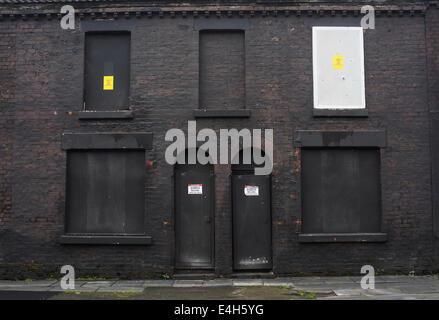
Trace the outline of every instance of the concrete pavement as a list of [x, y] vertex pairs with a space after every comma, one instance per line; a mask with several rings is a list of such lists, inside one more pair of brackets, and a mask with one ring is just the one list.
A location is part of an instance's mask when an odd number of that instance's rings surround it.
[[[201, 280], [75, 280], [75, 290], [63, 290], [60, 286], [60, 281], [56, 280], [13, 281], [5, 280], [0, 280], [0, 299], [8, 299], [18, 292], [27, 293], [35, 292], [45, 293], [44, 297], [50, 298], [57, 297], [67, 297], [73, 294], [80, 294], [82, 298], [106, 297], [111, 298], [111, 294], [127, 294], [120, 297], [128, 299], [135, 296], [146, 299], [162, 298], [183, 299], [208, 299], [211, 292], [213, 299], [241, 299], [301, 299], [399, 299], [439, 299], [439, 278], [436, 274], [427, 276], [375, 276], [375, 289], [363, 290], [360, 285], [361, 277], [285, 277], [270, 279], [225, 279]], [[103, 292], [109, 295], [98, 295]]]

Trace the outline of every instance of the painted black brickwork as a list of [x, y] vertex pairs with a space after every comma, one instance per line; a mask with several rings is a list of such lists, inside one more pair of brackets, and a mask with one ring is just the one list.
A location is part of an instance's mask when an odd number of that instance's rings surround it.
[[[79, 275], [123, 277], [156, 277], [174, 270], [173, 168], [164, 161], [166, 131], [171, 128], [186, 129], [187, 121], [194, 119], [193, 110], [198, 108], [199, 35], [194, 26], [195, 16], [188, 16], [135, 18], [131, 36], [131, 92], [129, 105], [134, 115], [134, 119], [77, 120], [83, 101], [84, 35], [78, 18], [76, 30], [61, 30], [58, 19], [10, 19], [4, 16], [0, 24], [0, 278], [59, 276], [59, 266], [72, 264]], [[384, 273], [439, 271], [439, 240], [433, 237], [431, 158], [429, 109], [437, 109], [439, 10], [433, 5], [425, 13], [382, 15], [376, 19], [376, 30], [366, 30], [364, 34], [367, 118], [314, 118], [312, 111], [312, 85], [311, 26], [316, 25], [359, 24], [360, 16], [279, 15], [261, 14], [218, 18], [213, 15], [207, 19], [248, 19], [245, 35], [246, 73], [246, 108], [251, 110], [250, 118], [197, 118], [198, 128], [274, 128], [274, 160], [272, 196], [273, 271], [277, 274], [358, 274], [362, 265], [371, 264]], [[381, 152], [382, 207], [383, 231], [389, 235], [385, 243], [299, 243], [297, 232], [300, 228], [300, 149], [294, 146], [294, 131], [313, 130], [386, 130], [388, 144]], [[149, 246], [128, 246], [64, 245], [57, 242], [64, 232], [65, 213], [66, 151], [61, 148], [62, 132], [150, 132], [154, 134], [153, 149], [146, 152], [146, 161], [154, 161], [153, 166], [146, 166], [145, 203], [146, 234], [153, 236]], [[215, 271], [219, 275], [232, 274], [232, 222], [230, 202], [230, 165], [216, 165]]]

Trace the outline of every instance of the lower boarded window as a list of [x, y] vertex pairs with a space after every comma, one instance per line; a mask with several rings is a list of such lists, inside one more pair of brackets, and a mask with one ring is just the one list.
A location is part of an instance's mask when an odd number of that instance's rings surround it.
[[145, 159], [144, 150], [69, 150], [68, 154], [67, 171], [67, 216], [66, 227], [67, 233], [108, 234], [137, 234], [144, 233], [144, 165]]
[[302, 233], [372, 233], [380, 231], [381, 223], [380, 157], [379, 148], [303, 148], [301, 152], [302, 166], [302, 209]]

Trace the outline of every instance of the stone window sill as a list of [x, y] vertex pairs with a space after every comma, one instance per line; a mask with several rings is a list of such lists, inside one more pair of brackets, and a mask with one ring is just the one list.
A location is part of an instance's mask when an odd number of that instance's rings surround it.
[[60, 236], [59, 243], [63, 244], [82, 245], [148, 245], [152, 244], [152, 237], [144, 235], [107, 235], [85, 234], [68, 234]]
[[91, 111], [80, 111], [78, 114], [78, 119], [83, 120], [109, 119], [133, 119], [133, 112], [130, 110], [108, 111], [93, 111], [89, 110]]
[[299, 235], [299, 243], [325, 243], [348, 242], [358, 242], [362, 243], [369, 242], [387, 242], [387, 233], [317, 233], [303, 233]]
[[194, 110], [193, 111], [194, 117], [199, 118], [246, 118], [250, 117], [251, 112], [247, 109], [210, 109], [212, 110], [204, 109], [196, 109]]
[[368, 117], [368, 110], [364, 108], [365, 109], [320, 109], [314, 108], [313, 111], [313, 116], [316, 117]]

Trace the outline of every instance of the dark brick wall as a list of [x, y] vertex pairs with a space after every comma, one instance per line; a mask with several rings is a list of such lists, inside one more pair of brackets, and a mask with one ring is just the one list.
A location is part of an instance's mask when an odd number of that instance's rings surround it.
[[428, 92], [430, 108], [430, 112], [439, 112], [439, 40], [439, 3], [437, 6], [433, 7], [429, 10], [427, 12], [425, 20], [426, 20], [426, 43], [428, 71], [428, 79], [429, 83], [428, 88]]
[[[439, 236], [439, 157], [439, 40], [439, 5], [437, 5], [426, 12], [426, 44], [428, 75], [428, 91], [430, 118], [431, 146], [432, 176], [432, 195], [433, 217], [433, 230], [437, 240]], [[435, 250], [435, 256], [438, 256], [438, 248], [436, 245]], [[437, 263], [437, 257], [434, 262]]]
[[[15, 84], [13, 80], [14, 75], [16, 54], [15, 47], [15, 35], [14, 30], [16, 26], [12, 23], [1, 23], [0, 26], [0, 100], [1, 113], [0, 122], [0, 228], [1, 230], [11, 222], [12, 208], [12, 150], [13, 146], [12, 141], [12, 135], [14, 128], [14, 123], [13, 110], [15, 94]], [[5, 257], [2, 253], [0, 256], [0, 264], [5, 263]], [[0, 241], [0, 249], [3, 254], [4, 243]], [[0, 239], [2, 239], [2, 233], [0, 233]]]
[[[0, 277], [20, 277], [58, 275], [60, 265], [72, 264], [80, 275], [151, 277], [173, 272], [174, 238], [173, 193], [173, 168], [164, 161], [166, 130], [173, 128], [187, 129], [187, 120], [194, 120], [192, 110], [198, 108], [199, 38], [192, 15], [185, 18], [178, 15], [174, 19], [157, 17], [136, 19], [131, 38], [131, 84], [130, 107], [134, 112], [134, 120], [78, 120], [77, 112], [82, 109], [84, 36], [78, 25], [75, 30], [62, 30], [57, 19], [0, 21], [0, 83], [1, 123], [0, 204]], [[426, 53], [430, 51], [430, 61], [437, 61], [437, 37], [432, 30], [426, 43], [426, 21], [437, 23], [437, 13], [427, 19], [419, 14], [376, 18], [376, 29], [365, 31], [366, 104], [369, 111], [369, 118], [312, 118], [312, 85], [311, 26], [316, 25], [359, 24], [360, 17], [341, 17], [295, 16], [227, 18], [220, 19], [249, 19], [245, 33], [246, 75], [246, 106], [252, 113], [249, 119], [198, 119], [196, 128], [274, 128], [274, 164], [272, 181], [273, 257], [275, 274], [358, 274], [362, 265], [371, 264], [384, 273], [437, 271], [439, 264], [438, 240], [433, 238], [432, 221], [428, 104], [438, 98], [427, 91], [428, 84], [437, 81], [437, 73], [427, 77]], [[300, 217], [300, 149], [294, 148], [294, 131], [299, 129], [350, 130], [386, 129], [388, 146], [381, 151], [383, 232], [388, 232], [388, 243], [372, 243], [299, 244], [297, 235]], [[107, 246], [61, 245], [56, 241], [64, 233], [66, 154], [61, 148], [61, 132], [113, 132], [150, 132], [154, 133], [153, 150], [146, 152], [146, 161], [154, 161], [154, 167], [146, 166], [145, 205], [146, 233], [154, 238], [151, 246]], [[229, 165], [216, 165], [216, 200], [215, 237], [216, 271], [219, 275], [232, 273], [232, 236]]]

